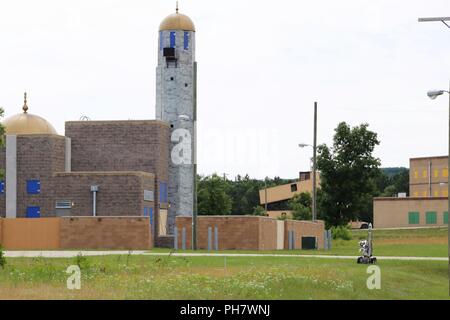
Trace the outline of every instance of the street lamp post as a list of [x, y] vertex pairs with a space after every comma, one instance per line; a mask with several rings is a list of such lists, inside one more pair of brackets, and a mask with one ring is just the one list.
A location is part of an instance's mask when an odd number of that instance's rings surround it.
[[[448, 154], [448, 169], [446, 170], [450, 170], [450, 85], [449, 87], [449, 91], [441, 90], [437, 90], [429, 91], [427, 94], [429, 98], [433, 100], [437, 98], [439, 96], [445, 93], [449, 94], [449, 130], [448, 141], [449, 145]], [[448, 208], [447, 212], [449, 212], [450, 210], [450, 174], [448, 174], [448, 179], [447, 186], [448, 192], [447, 190], [448, 204]], [[449, 257], [450, 255], [450, 234], [449, 237], [449, 241], [448, 239], [449, 249]], [[450, 273], [450, 265], [449, 267], [449, 275]]]
[[418, 21], [421, 22], [441, 22], [449, 28], [450, 28], [450, 25], [446, 22], [449, 21], [450, 21], [450, 17], [434, 17], [430, 18], [419, 18]]
[[[429, 98], [434, 100], [435, 99], [440, 95], [447, 93], [449, 94], [449, 132], [448, 141], [449, 145], [448, 156], [448, 166], [447, 170], [450, 170], [450, 88], [449, 86], [449, 91], [441, 90], [430, 91], [426, 94], [430, 97]], [[449, 28], [450, 28], [450, 25], [446, 22], [450, 21], [450, 17], [436, 17], [432, 18], [419, 18], [418, 21], [421, 22], [434, 22], [439, 21]], [[447, 187], [448, 207], [447, 212], [449, 212], [450, 210], [450, 175], [448, 175]], [[448, 238], [449, 258], [450, 256], [450, 232]], [[449, 277], [450, 275], [450, 264], [449, 266]], [[449, 295], [450, 293], [450, 288], [449, 290]]]

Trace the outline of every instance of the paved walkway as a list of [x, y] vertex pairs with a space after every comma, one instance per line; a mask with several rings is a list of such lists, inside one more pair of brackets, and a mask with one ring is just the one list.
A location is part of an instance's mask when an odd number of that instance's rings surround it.
[[[74, 257], [81, 253], [84, 256], [95, 256], [118, 255], [126, 255], [130, 254], [135, 255], [162, 256], [191, 257], [268, 257], [311, 258], [334, 259], [349, 259], [356, 260], [357, 256], [329, 255], [307, 255], [285, 254], [244, 254], [222, 253], [155, 253], [144, 251], [5, 251], [5, 257], [34, 257], [57, 258], [69, 258]], [[383, 260], [395, 260], [418, 261], [448, 261], [448, 257], [412, 257], [390, 256], [377, 256], [378, 261]]]

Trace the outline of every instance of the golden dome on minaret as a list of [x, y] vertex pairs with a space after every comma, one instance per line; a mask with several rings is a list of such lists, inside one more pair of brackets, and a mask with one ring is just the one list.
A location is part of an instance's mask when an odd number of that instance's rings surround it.
[[24, 97], [23, 113], [18, 114], [5, 119], [2, 123], [5, 128], [5, 134], [10, 135], [40, 134], [51, 134], [56, 135], [57, 133], [53, 126], [46, 120], [39, 116], [28, 113], [27, 96], [25, 92]]
[[176, 13], [170, 15], [165, 18], [161, 23], [159, 29], [159, 31], [173, 30], [178, 30], [191, 31], [195, 32], [195, 27], [193, 21], [187, 16], [183, 14], [180, 14], [178, 8], [178, 4], [177, 2]]

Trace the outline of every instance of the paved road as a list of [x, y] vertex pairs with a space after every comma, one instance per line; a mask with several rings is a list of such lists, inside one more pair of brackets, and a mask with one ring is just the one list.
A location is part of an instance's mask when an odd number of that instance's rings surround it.
[[[171, 253], [153, 253], [145, 251], [5, 251], [5, 257], [34, 257], [57, 258], [69, 258], [77, 256], [80, 252], [84, 256], [95, 256], [118, 255], [126, 255], [130, 254], [135, 255], [162, 256], [167, 256]], [[349, 259], [356, 260], [357, 256], [345, 256], [341, 255], [337, 256], [333, 255], [306, 255], [284, 254], [244, 254], [222, 253], [172, 253], [171, 256], [184, 257], [263, 257], [278, 257], [301, 258], [311, 258], [334, 259]], [[377, 256], [378, 261], [383, 260], [396, 260], [419, 261], [448, 261], [448, 257], [411, 257], [389, 256]]]

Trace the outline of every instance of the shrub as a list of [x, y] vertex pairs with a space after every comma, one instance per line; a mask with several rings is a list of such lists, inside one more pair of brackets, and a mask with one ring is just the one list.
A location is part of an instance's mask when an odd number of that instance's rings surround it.
[[75, 263], [80, 269], [81, 270], [86, 270], [90, 269], [90, 265], [88, 259], [84, 256], [83, 256], [81, 252], [75, 257]]
[[260, 206], [256, 206], [254, 209], [252, 214], [258, 216], [265, 216], [266, 214], [266, 212], [264, 208]]
[[3, 249], [0, 245], [0, 266], [3, 270], [6, 264], [6, 260], [3, 250]]
[[333, 227], [331, 228], [332, 234], [332, 238], [335, 239], [350, 240], [352, 239], [352, 235], [348, 227], [346, 226], [336, 226], [338, 227]]

